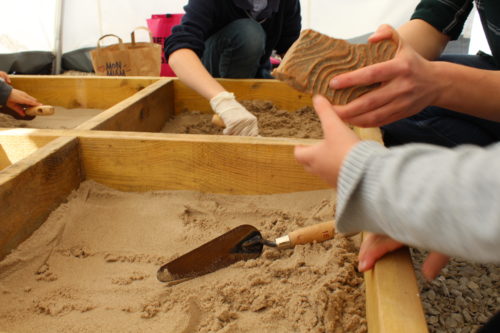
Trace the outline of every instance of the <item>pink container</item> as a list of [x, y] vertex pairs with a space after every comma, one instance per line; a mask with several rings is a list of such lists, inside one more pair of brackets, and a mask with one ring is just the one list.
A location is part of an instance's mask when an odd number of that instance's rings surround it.
[[[159, 44], [163, 47], [166, 38], [171, 35], [172, 29], [174, 26], [180, 24], [184, 14], [153, 14], [150, 19], [147, 19], [147, 24], [152, 34], [153, 40], [154, 42]], [[176, 75], [167, 63], [162, 51], [162, 57], [161, 76], [169, 76], [171, 77]]]

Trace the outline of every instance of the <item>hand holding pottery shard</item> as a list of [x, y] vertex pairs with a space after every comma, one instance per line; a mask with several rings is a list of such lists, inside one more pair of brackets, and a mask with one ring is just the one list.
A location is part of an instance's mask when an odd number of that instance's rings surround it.
[[358, 44], [352, 44], [344, 40], [333, 38], [309, 29], [301, 32], [300, 36], [288, 51], [280, 64], [271, 74], [276, 78], [285, 82], [300, 91], [312, 94], [320, 94], [324, 96], [333, 104], [345, 104], [376, 87], [378, 84], [367, 86], [357, 86], [336, 90], [329, 88], [329, 82], [334, 76], [373, 64], [389, 60], [395, 56], [398, 46], [393, 40], [384, 40], [376, 43]]

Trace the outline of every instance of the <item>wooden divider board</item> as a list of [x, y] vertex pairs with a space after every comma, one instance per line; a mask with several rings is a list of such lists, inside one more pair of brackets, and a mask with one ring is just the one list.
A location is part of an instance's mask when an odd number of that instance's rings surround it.
[[24, 133], [30, 130], [23, 129], [19, 133], [18, 129], [14, 128], [12, 129], [7, 129], [3, 130], [4, 133], [8, 132], [13, 135], [4, 135], [0, 136], [0, 171], [30, 155], [49, 142], [55, 139], [55, 137], [39, 137], [36, 142], [31, 139], [27, 136], [20, 133]]
[[[171, 79], [159, 79], [133, 95], [116, 104], [94, 117], [76, 127], [77, 130], [94, 130], [156, 132], [160, 131], [169, 118], [174, 117], [174, 88]], [[100, 93], [106, 95], [105, 91]]]
[[[0, 172], [0, 197], [3, 201], [0, 213], [0, 258], [31, 234], [83, 179], [93, 179], [106, 185], [124, 191], [139, 191], [176, 189], [233, 194], [260, 194], [315, 190], [329, 188], [323, 181], [307, 173], [295, 161], [292, 153], [294, 144], [312, 144], [315, 140], [268, 138], [251, 138], [173, 134], [87, 131], [91, 129], [122, 131], [159, 131], [168, 117], [186, 109], [212, 113], [207, 101], [176, 79], [156, 78], [141, 78], [46, 76], [12, 76], [15, 86], [34, 95], [43, 103], [68, 107], [102, 108], [107, 110], [73, 130], [36, 130], [32, 129], [0, 130], [0, 159], [6, 169]], [[378, 262], [375, 269], [365, 274], [368, 324], [370, 332], [426, 332], [427, 328], [418, 294], [416, 279], [407, 249], [387, 256]], [[283, 83], [275, 80], [229, 80], [219, 79], [220, 83], [240, 99], [272, 100], [279, 108], [292, 111], [312, 104], [310, 96], [300, 93]], [[380, 130], [355, 128], [356, 133], [363, 138], [381, 142]], [[15, 148], [21, 148], [15, 155]]]
[[388, 254], [378, 261], [373, 269], [364, 274], [366, 293], [366, 308], [368, 327], [368, 331], [378, 333], [388, 332], [423, 333], [428, 332], [426, 321], [421, 302], [417, 283], [414, 270], [408, 248], [403, 248]]
[[10, 166], [0, 172], [0, 259], [6, 255], [28, 237], [45, 221], [49, 214], [65, 200], [72, 190], [78, 187], [80, 183], [84, 178], [79, 157], [78, 141], [76, 137], [67, 136], [65, 137], [45, 137], [37, 138], [36, 142], [46, 144], [30, 155]]
[[[294, 111], [303, 107], [312, 105], [311, 96], [297, 91], [281, 81], [269, 79], [217, 79], [218, 82], [227, 90], [235, 94], [237, 100], [250, 100], [255, 99], [272, 101], [278, 108], [285, 110]], [[173, 79], [175, 95], [174, 106], [175, 104], [175, 112], [179, 113], [185, 110], [193, 110], [210, 113], [213, 112], [207, 100], [181, 82], [177, 79]]]
[[49, 105], [60, 106], [67, 108], [81, 108], [106, 109], [122, 101], [161, 79], [162, 78], [144, 77], [110, 77], [88, 76], [67, 76], [61, 75], [57, 76], [29, 75], [10, 75], [13, 86], [30, 94], [37, 98], [41, 103]]
[[[37, 228], [46, 217], [84, 178], [92, 179], [114, 188], [125, 191], [137, 191], [181, 189], [233, 194], [260, 194], [315, 190], [329, 187], [324, 182], [306, 172], [294, 161], [292, 151], [295, 144], [310, 144], [317, 141], [273, 138], [255, 138], [147, 133], [65, 130], [22, 130], [15, 133], [0, 129], [0, 138], [5, 135], [25, 135], [37, 144], [51, 141], [36, 152], [0, 173], [0, 198], [12, 206], [0, 213], [0, 234], [0, 258]], [[414, 271], [407, 248], [382, 258], [371, 271], [365, 273], [367, 318], [370, 332], [428, 332], [420, 300]], [[29, 216], [18, 213], [28, 211], [26, 203], [31, 203], [38, 196], [42, 197]], [[372, 130], [364, 133], [372, 138], [377, 139], [377, 132]]]
[[25, 129], [20, 129], [14, 134], [9, 131], [0, 129], [0, 142], [15, 141], [1, 138], [5, 136], [13, 136], [23, 134], [37, 144], [41, 144], [54, 137], [79, 137], [80, 156], [87, 178], [122, 191], [179, 190], [189, 190], [229, 194], [267, 194], [326, 189], [330, 186], [318, 177], [304, 171], [302, 166], [295, 161], [292, 150], [296, 144], [310, 144], [318, 141], [309, 139], [263, 138], [237, 137], [202, 135], [97, 131]]

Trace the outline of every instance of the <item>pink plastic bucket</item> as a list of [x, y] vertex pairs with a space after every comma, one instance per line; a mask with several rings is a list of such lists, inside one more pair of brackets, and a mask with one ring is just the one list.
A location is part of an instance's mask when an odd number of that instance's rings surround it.
[[[159, 44], [163, 47], [166, 38], [171, 35], [172, 29], [175, 26], [181, 23], [182, 18], [185, 14], [153, 14], [150, 19], [147, 19], [147, 24], [152, 34], [153, 40], [154, 42]], [[161, 76], [176, 76], [176, 75], [167, 63], [162, 51], [162, 57]]]

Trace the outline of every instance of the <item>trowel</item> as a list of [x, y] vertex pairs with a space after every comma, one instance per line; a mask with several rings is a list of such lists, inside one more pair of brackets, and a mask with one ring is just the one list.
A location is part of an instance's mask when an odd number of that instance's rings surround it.
[[55, 108], [49, 105], [40, 105], [38, 106], [27, 107], [23, 108], [26, 116], [22, 116], [17, 112], [10, 108], [5, 106], [2, 108], [0, 108], [0, 112], [11, 116], [16, 119], [21, 120], [31, 120], [35, 118], [35, 116], [46, 116], [53, 115]]
[[36, 106], [25, 108], [24, 110], [26, 115], [31, 116], [46, 116], [53, 115], [55, 110], [54, 106], [48, 105], [38, 105], [40, 106]]
[[268, 246], [278, 248], [288, 248], [297, 245], [328, 240], [334, 238], [334, 221], [328, 221], [295, 230], [284, 236], [277, 238], [273, 241], [264, 239], [261, 234], [254, 226], [248, 225], [241, 225], [233, 229], [187, 253], [160, 267], [157, 273], [158, 280], [162, 282], [178, 282], [206, 274], [228, 266], [238, 261], [243, 260], [254, 259], [260, 256], [263, 250], [264, 246]]

